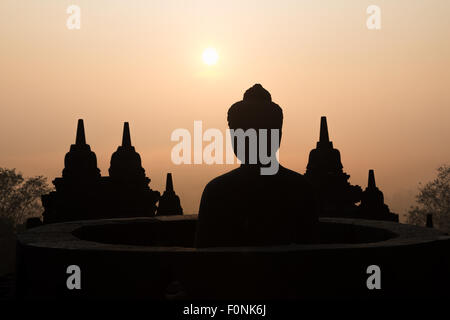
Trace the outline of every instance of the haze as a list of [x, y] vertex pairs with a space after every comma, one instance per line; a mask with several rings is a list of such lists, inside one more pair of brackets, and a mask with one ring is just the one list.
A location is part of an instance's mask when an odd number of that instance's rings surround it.
[[[413, 204], [418, 182], [426, 182], [434, 177], [436, 168], [450, 160], [449, 138], [450, 134], [450, 22], [448, 18], [450, 2], [446, 0], [348, 1], [174, 1], [48, 0], [44, 1], [2, 0], [0, 4], [0, 166], [18, 169], [26, 175], [45, 175], [51, 180], [62, 173], [64, 156], [75, 139], [77, 118], [85, 119], [87, 141], [96, 154], [102, 174], [106, 176], [111, 154], [120, 145], [123, 121], [130, 121], [132, 142], [141, 156], [153, 189], [163, 191], [166, 173], [173, 172], [175, 189], [180, 197], [185, 213], [197, 213], [202, 189], [210, 179], [235, 167], [228, 165], [173, 165], [169, 154], [175, 143], [170, 141], [171, 132], [179, 127], [193, 131], [193, 120], [202, 120], [204, 128], [226, 129], [226, 113], [231, 104], [242, 99], [243, 92], [255, 83], [260, 83], [271, 92], [273, 100], [284, 109], [284, 125], [280, 156], [281, 164], [304, 174], [309, 152], [318, 141], [320, 116], [327, 115], [331, 141], [341, 152], [344, 170], [351, 175], [350, 182], [366, 187], [368, 170], [374, 168], [378, 185], [392, 211], [402, 214]], [[366, 8], [373, 3], [381, 7], [382, 30], [368, 30]], [[71, 3], [81, 7], [81, 30], [68, 30], [66, 9]], [[216, 48], [220, 58], [215, 66], [204, 65], [201, 52], [208, 47]]]

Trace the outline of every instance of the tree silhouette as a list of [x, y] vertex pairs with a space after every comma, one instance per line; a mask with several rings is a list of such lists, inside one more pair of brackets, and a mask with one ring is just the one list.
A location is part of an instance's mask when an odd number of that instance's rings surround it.
[[443, 165], [437, 169], [437, 178], [423, 186], [419, 186], [419, 193], [416, 197], [417, 205], [411, 208], [408, 214], [408, 223], [425, 226], [427, 214], [432, 214], [434, 226], [437, 228], [450, 233], [450, 165]]
[[42, 176], [36, 176], [28, 178], [24, 178], [22, 174], [14, 169], [0, 168], [0, 217], [3, 217], [13, 225], [24, 223], [28, 217], [35, 216], [41, 213], [42, 209], [40, 201], [40, 196], [45, 193], [48, 193], [51, 189], [47, 183], [46, 178]]

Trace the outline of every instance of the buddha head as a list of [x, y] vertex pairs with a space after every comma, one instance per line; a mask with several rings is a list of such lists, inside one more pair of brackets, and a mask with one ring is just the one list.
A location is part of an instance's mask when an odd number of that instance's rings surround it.
[[253, 165], [265, 167], [261, 169], [261, 174], [275, 174], [278, 170], [278, 161], [276, 157], [276, 153], [279, 148], [282, 132], [283, 113], [280, 106], [272, 101], [270, 93], [259, 84], [256, 84], [244, 93], [243, 100], [235, 103], [228, 109], [228, 122], [234, 152], [243, 165]]

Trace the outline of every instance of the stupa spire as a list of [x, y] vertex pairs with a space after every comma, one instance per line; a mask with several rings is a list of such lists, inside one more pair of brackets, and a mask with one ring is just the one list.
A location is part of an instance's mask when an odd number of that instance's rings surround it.
[[131, 144], [129, 122], [124, 122], [123, 129], [122, 143], [112, 155], [110, 164], [109, 173], [110, 177], [114, 179], [122, 180], [139, 184], [143, 183], [148, 185], [149, 179], [145, 175], [145, 171], [142, 167], [140, 155], [136, 152], [135, 148]]
[[334, 148], [332, 141], [330, 141], [326, 116], [320, 117], [320, 136], [315, 148], [310, 153], [305, 176], [311, 184], [315, 187], [320, 198], [319, 205], [319, 213], [321, 216], [336, 217], [350, 217], [353, 213], [356, 207], [356, 203], [360, 201], [362, 190], [360, 186], [350, 184], [349, 179], [350, 176], [343, 171], [343, 167], [339, 150]]
[[63, 178], [68, 178], [68, 177], [79, 180], [88, 179], [92, 179], [100, 177], [100, 172], [97, 166], [96, 154], [91, 151], [90, 146], [86, 142], [85, 132], [83, 119], [79, 119], [77, 124], [76, 139], [75, 144], [71, 144], [69, 152], [65, 155], [63, 174]]
[[76, 140], [75, 144], [78, 145], [85, 145], [86, 143], [85, 132], [84, 128], [84, 124], [83, 119], [79, 119], [78, 121], [77, 128], [76, 136]]
[[327, 121], [325, 116], [322, 116], [321, 118], [320, 133], [320, 137], [319, 141], [322, 143], [326, 143], [329, 142], [329, 136], [328, 132]]
[[398, 215], [390, 212], [389, 208], [384, 202], [384, 196], [382, 191], [377, 188], [375, 180], [374, 170], [370, 169], [369, 171], [367, 187], [362, 194], [361, 199], [361, 203], [359, 207], [359, 212], [360, 218], [367, 219], [383, 220], [394, 221], [398, 222]]
[[369, 170], [368, 183], [368, 188], [371, 189], [375, 189], [376, 187], [376, 183], [375, 181], [374, 170], [372, 169]]
[[174, 191], [173, 186], [172, 174], [171, 173], [167, 173], [166, 184], [166, 191], [168, 192], [172, 192]]
[[123, 132], [122, 143], [122, 147], [131, 147], [131, 139], [130, 134], [129, 123], [128, 122], [124, 122]]
[[172, 173], [167, 173], [166, 185], [166, 189], [160, 199], [159, 198], [159, 203], [157, 211], [157, 215], [183, 215], [183, 210], [181, 206], [179, 197], [175, 193], [173, 186]]

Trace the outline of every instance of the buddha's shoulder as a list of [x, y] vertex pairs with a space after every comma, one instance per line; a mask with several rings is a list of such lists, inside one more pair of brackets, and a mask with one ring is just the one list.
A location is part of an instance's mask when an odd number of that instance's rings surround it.
[[305, 176], [297, 172], [287, 168], [280, 166], [279, 170], [277, 175], [279, 179], [286, 181], [306, 187], [310, 187], [311, 185], [310, 184], [305, 177]]
[[240, 176], [238, 168], [235, 169], [230, 171], [214, 178], [205, 186], [205, 190], [210, 189], [208, 190], [220, 188], [236, 183], [237, 180], [239, 180]]
[[205, 189], [211, 190], [218, 189], [226, 187], [235, 186], [244, 181], [248, 182], [254, 180], [255, 183], [267, 181], [265, 182], [276, 181], [286, 182], [288, 184], [294, 184], [308, 189], [310, 185], [305, 177], [301, 174], [297, 172], [286, 168], [280, 165], [278, 172], [274, 175], [263, 175], [259, 176], [255, 179], [255, 177], [249, 177], [238, 168], [234, 169], [213, 179], [206, 185]]

